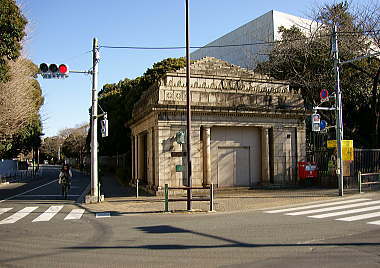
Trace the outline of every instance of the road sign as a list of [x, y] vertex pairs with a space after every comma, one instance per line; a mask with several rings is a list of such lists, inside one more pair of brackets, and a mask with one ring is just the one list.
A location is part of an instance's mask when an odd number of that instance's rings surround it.
[[325, 120], [321, 120], [320, 123], [320, 130], [324, 130], [327, 126], [327, 122]]
[[[354, 160], [354, 155], [353, 140], [342, 140], [342, 160]], [[337, 146], [336, 140], [328, 140], [327, 143], [327, 148], [336, 148]]]
[[322, 89], [320, 92], [320, 97], [322, 102], [324, 102], [328, 100], [329, 98], [329, 94], [327, 90], [326, 89]]
[[108, 137], [108, 119], [106, 118], [102, 120], [101, 121], [101, 131], [102, 137]]
[[312, 131], [314, 131], [319, 132], [320, 130], [320, 115], [318, 114], [313, 114], [311, 118], [312, 122]]

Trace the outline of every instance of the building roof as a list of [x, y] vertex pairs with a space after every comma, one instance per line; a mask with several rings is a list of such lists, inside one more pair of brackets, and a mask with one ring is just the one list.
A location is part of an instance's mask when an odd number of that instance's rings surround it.
[[289, 28], [293, 25], [299, 27], [303, 32], [309, 31], [313, 21], [278, 11], [272, 10], [263, 15], [245, 24], [215, 40], [209, 43], [203, 47], [191, 53], [191, 58], [196, 60], [208, 56], [215, 57], [243, 67], [253, 69], [257, 63], [262, 62], [268, 59], [268, 55], [274, 45], [270, 42], [281, 39], [278, 29], [281, 25]]

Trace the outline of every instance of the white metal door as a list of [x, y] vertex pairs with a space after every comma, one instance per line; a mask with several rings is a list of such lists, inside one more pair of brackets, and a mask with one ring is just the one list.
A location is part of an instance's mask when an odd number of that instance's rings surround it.
[[250, 186], [250, 153], [249, 147], [218, 147], [218, 187], [229, 186]]
[[234, 186], [235, 176], [235, 161], [234, 152], [233, 148], [225, 148], [221, 147], [219, 148], [218, 149], [218, 185], [219, 187], [228, 186]]

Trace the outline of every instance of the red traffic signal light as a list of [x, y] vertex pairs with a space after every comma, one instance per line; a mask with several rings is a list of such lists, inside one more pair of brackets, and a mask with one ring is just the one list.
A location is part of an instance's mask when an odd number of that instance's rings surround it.
[[58, 68], [60, 73], [63, 74], [67, 74], [69, 70], [68, 71], [68, 67], [64, 64], [60, 64]]

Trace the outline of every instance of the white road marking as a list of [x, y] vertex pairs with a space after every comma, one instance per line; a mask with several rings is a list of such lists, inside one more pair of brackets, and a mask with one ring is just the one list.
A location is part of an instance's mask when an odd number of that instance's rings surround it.
[[64, 207], [62, 206], [51, 206], [42, 214], [33, 220], [32, 222], [49, 221]]
[[289, 215], [293, 216], [302, 215], [311, 214], [329, 211], [338, 210], [349, 208], [359, 207], [369, 205], [379, 204], [380, 202], [380, 200], [376, 201], [362, 202], [360, 203], [347, 205], [331, 207], [323, 208], [319, 209], [302, 211], [298, 212], [294, 212], [285, 214], [285, 215]]
[[366, 224], [380, 225], [380, 221], [374, 221], [373, 222], [369, 222]]
[[350, 203], [358, 202], [370, 200], [371, 199], [354, 199], [352, 200], [348, 200], [335, 202], [325, 203], [318, 204], [305, 206], [289, 208], [285, 209], [281, 209], [269, 211], [265, 211], [265, 213], [278, 213], [294, 211], [299, 210], [324, 207], [335, 205], [345, 204]]
[[376, 212], [372, 213], [365, 214], [354, 216], [342, 218], [337, 219], [335, 220], [344, 221], [354, 221], [359, 220], [372, 218], [376, 217], [380, 217], [380, 212]]
[[103, 218], [110, 217], [110, 212], [99, 212], [101, 213], [96, 213], [96, 218]]
[[85, 210], [86, 209], [74, 209], [63, 219], [65, 220], [69, 220], [80, 219], [82, 216]]
[[356, 209], [344, 211], [335, 212], [323, 214], [309, 216], [307, 217], [314, 218], [324, 218], [338, 216], [357, 213], [363, 212], [376, 210], [380, 210], [380, 206], [374, 206], [372, 207], [368, 207]]
[[39, 207], [26, 207], [21, 210], [17, 212], [5, 219], [1, 221], [0, 220], [0, 224], [7, 224], [14, 223], [30, 214], [32, 212]]
[[13, 208], [0, 208], [0, 215], [12, 209]]
[[59, 180], [55, 179], [57, 180], [54, 180], [50, 182], [37, 187], [24, 192], [10, 197], [2, 200], [0, 200], [0, 203], [4, 202], [8, 200], [12, 199], [25, 194], [31, 192], [35, 190], [43, 187], [52, 183], [55, 183]]
[[[62, 194], [58, 195], [25, 195], [25, 197], [62, 197]], [[77, 197], [80, 195], [68, 195], [68, 197]]]

